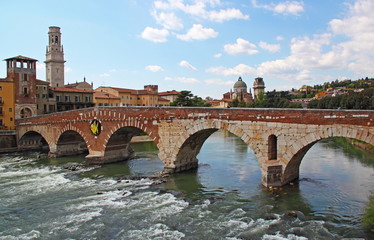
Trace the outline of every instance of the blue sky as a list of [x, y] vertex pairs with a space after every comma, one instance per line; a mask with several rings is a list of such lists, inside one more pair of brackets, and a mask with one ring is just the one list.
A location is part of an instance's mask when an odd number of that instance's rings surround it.
[[[160, 91], [175, 90], [190, 90], [193, 94], [203, 97], [222, 98], [222, 94], [230, 90], [240, 75], [250, 88], [255, 77], [263, 77], [268, 91], [298, 88], [304, 84], [313, 85], [339, 79], [356, 79], [368, 76], [373, 78], [374, 60], [374, 0], [307, 0], [303, 1], [255, 0], [124, 0], [98, 1], [93, 0], [35, 1], [18, 0], [20, 1], [2, 1], [0, 19], [0, 58], [4, 59], [20, 55], [38, 59], [38, 79], [45, 80], [45, 50], [48, 43], [48, 26], [61, 26], [66, 64], [65, 84], [82, 81], [84, 77], [96, 87], [105, 86], [139, 89], [148, 84], [158, 84]], [[6, 67], [4, 61], [0, 67], [0, 77], [6, 77]]]

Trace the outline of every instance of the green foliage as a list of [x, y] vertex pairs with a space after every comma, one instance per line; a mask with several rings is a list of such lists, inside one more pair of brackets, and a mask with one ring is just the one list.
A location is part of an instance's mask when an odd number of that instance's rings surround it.
[[275, 90], [271, 92], [267, 92], [266, 95], [262, 93], [258, 97], [255, 102], [252, 103], [248, 105], [248, 107], [265, 108], [300, 108], [302, 107], [300, 103], [294, 103], [290, 102], [291, 98], [287, 91], [275, 91]]
[[369, 199], [369, 203], [366, 209], [365, 213], [363, 217], [363, 223], [367, 228], [368, 226], [373, 233], [374, 231], [374, 196], [370, 196]]
[[325, 109], [339, 109], [337, 108], [346, 109], [357, 109], [374, 110], [374, 88], [366, 89], [359, 93], [351, 92], [347, 94], [335, 96], [335, 97], [330, 96], [317, 100], [313, 100], [308, 104], [308, 108]]
[[192, 106], [205, 107], [209, 107], [212, 105], [208, 103], [200, 97], [195, 96], [189, 91], [184, 90], [179, 93], [175, 101], [170, 104], [172, 106]]

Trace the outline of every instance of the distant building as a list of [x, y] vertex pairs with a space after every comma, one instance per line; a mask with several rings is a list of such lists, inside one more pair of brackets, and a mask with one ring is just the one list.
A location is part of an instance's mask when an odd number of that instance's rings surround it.
[[121, 106], [121, 101], [120, 97], [119, 97], [107, 92], [95, 91], [93, 94], [95, 107], [96, 106], [117, 106], [115, 107]]
[[69, 88], [79, 89], [80, 90], [93, 91], [93, 83], [90, 84], [86, 82], [86, 79], [85, 76], [83, 82], [78, 82], [71, 84], [64, 85], [64, 87]]
[[54, 94], [56, 101], [56, 107], [58, 112], [84, 108], [93, 107], [94, 106], [93, 97], [93, 91], [89, 91], [71, 88], [61, 87], [53, 87], [51, 88]]
[[44, 81], [40, 80], [37, 79], [36, 84], [36, 88], [37, 94], [36, 92], [37, 104], [37, 115], [39, 115], [51, 113], [56, 112], [56, 101], [52, 90], [49, 86], [49, 82]]
[[230, 103], [234, 101], [236, 99], [240, 102], [245, 102], [246, 104], [251, 103], [257, 98], [259, 94], [264, 92], [265, 86], [264, 82], [262, 78], [256, 78], [253, 85], [255, 96], [253, 97], [250, 88], [248, 93], [248, 89], [247, 84], [243, 81], [241, 77], [239, 77], [237, 81], [234, 85], [232, 90], [228, 92], [223, 94], [223, 98], [220, 100], [216, 100], [208, 101], [212, 106], [213, 107], [228, 107]]
[[172, 91], [160, 92], [158, 94], [159, 96], [170, 101], [170, 103], [175, 101], [177, 98], [178, 94], [179, 94], [181, 93], [175, 90], [170, 90]]
[[[96, 89], [95, 92], [105, 92], [120, 98], [120, 106], [163, 106], [171, 104], [162, 97], [159, 102], [158, 85], [146, 85], [143, 90], [138, 90], [121, 88], [109, 87], [105, 87], [103, 86]], [[100, 101], [95, 99], [98, 103]]]

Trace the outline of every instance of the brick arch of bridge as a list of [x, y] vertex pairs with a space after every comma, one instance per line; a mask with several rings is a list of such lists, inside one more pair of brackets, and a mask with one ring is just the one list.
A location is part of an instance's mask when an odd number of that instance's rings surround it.
[[282, 185], [292, 181], [299, 178], [299, 168], [302, 160], [305, 155], [312, 146], [319, 141], [323, 139], [334, 137], [341, 137], [354, 139], [359, 140], [368, 144], [374, 146], [374, 132], [370, 132], [366, 129], [363, 128], [359, 129], [355, 129], [351, 127], [346, 126], [342, 126], [338, 127], [331, 126], [329, 127], [325, 127], [301, 137], [296, 141], [289, 144], [288, 153], [289, 156], [283, 159], [289, 159], [289, 161], [285, 161], [281, 164], [284, 166], [284, 172], [282, 178]]
[[[199, 153], [204, 143], [209, 137], [210, 135], [219, 130], [227, 130], [244, 141], [254, 152], [259, 162], [261, 158], [260, 155], [261, 150], [258, 142], [252, 140], [254, 135], [244, 129], [235, 121], [233, 122], [216, 120], [212, 120], [202, 119], [204, 120], [191, 121], [184, 125], [185, 130], [179, 137], [171, 150], [163, 149], [162, 143], [160, 143], [160, 152], [159, 157], [165, 164], [165, 171], [173, 172], [177, 172], [198, 167], [198, 161], [196, 157]], [[162, 152], [168, 152], [170, 153], [166, 161], [163, 158]]]
[[105, 131], [102, 131], [103, 136], [102, 145], [103, 149], [102, 149], [100, 157], [95, 157], [90, 159], [90, 163], [107, 163], [119, 161], [128, 159], [132, 157], [134, 152], [130, 146], [130, 142], [133, 136], [136, 136], [143, 132], [147, 134], [156, 144], [159, 138], [156, 129], [146, 121], [140, 120], [134, 121], [122, 121], [118, 123], [110, 124], [102, 122], [104, 125]]
[[20, 148], [24, 148], [26, 147], [24, 142], [28, 140], [29, 136], [32, 136], [29, 134], [35, 133], [41, 137], [41, 138], [45, 140], [48, 145], [49, 149], [53, 142], [52, 138], [48, 135], [44, 134], [44, 131], [39, 130], [41, 129], [37, 129], [31, 128], [33, 129], [28, 129], [28, 130], [24, 132], [19, 135], [18, 144], [18, 145]]
[[156, 145], [157, 144], [158, 138], [157, 129], [155, 129], [147, 124], [145, 124], [143, 120], [137, 120], [133, 122], [125, 121], [124, 121], [114, 125], [108, 126], [106, 126], [107, 130], [107, 133], [104, 138], [103, 142], [105, 146], [107, 145], [111, 137], [117, 132], [121, 129], [128, 127], [139, 129], [146, 134], [155, 141]]
[[[50, 156], [72, 155], [80, 153], [86, 150], [86, 149], [90, 152], [91, 148], [90, 150], [89, 138], [86, 133], [82, 130], [80, 126], [77, 126], [73, 123], [67, 123], [69, 124], [62, 125], [62, 127], [58, 129], [51, 145], [50, 146]], [[64, 136], [71, 131], [75, 137], [75, 141], [67, 144], [63, 142], [62, 141], [62, 137]], [[82, 144], [81, 139], [85, 145], [85, 146], [86, 147], [82, 148], [78, 145]], [[63, 144], [64, 145], [65, 145], [64, 149], [62, 149]]]

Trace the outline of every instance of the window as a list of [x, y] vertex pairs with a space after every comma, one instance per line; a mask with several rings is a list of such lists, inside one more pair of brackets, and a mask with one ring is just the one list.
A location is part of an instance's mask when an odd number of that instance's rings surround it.
[[274, 135], [270, 135], [268, 138], [268, 159], [271, 160], [277, 160], [277, 137]]
[[0, 86], [0, 90], [2, 90], [2, 86]]
[[10, 117], [10, 121], [13, 121], [13, 119], [14, 118]]
[[25, 97], [29, 96], [28, 95], [28, 88], [24, 88], [23, 91], [24, 98]]
[[28, 80], [28, 75], [27, 74], [23, 74], [23, 80], [26, 81]]
[[56, 96], [56, 100], [57, 102], [61, 102], [61, 96], [57, 95]]
[[80, 96], [75, 96], [75, 102], [80, 102]]
[[98, 103], [98, 106], [102, 106], [102, 103]]
[[140, 97], [137, 97], [137, 100], [140, 100]]
[[41, 96], [38, 94], [36, 94], [36, 97], [39, 98]]
[[70, 96], [65, 96], [65, 102], [70, 102]]
[[9, 112], [12, 112], [12, 108], [9, 108]]
[[90, 97], [88, 96], [85, 97], [85, 102], [90, 102]]

